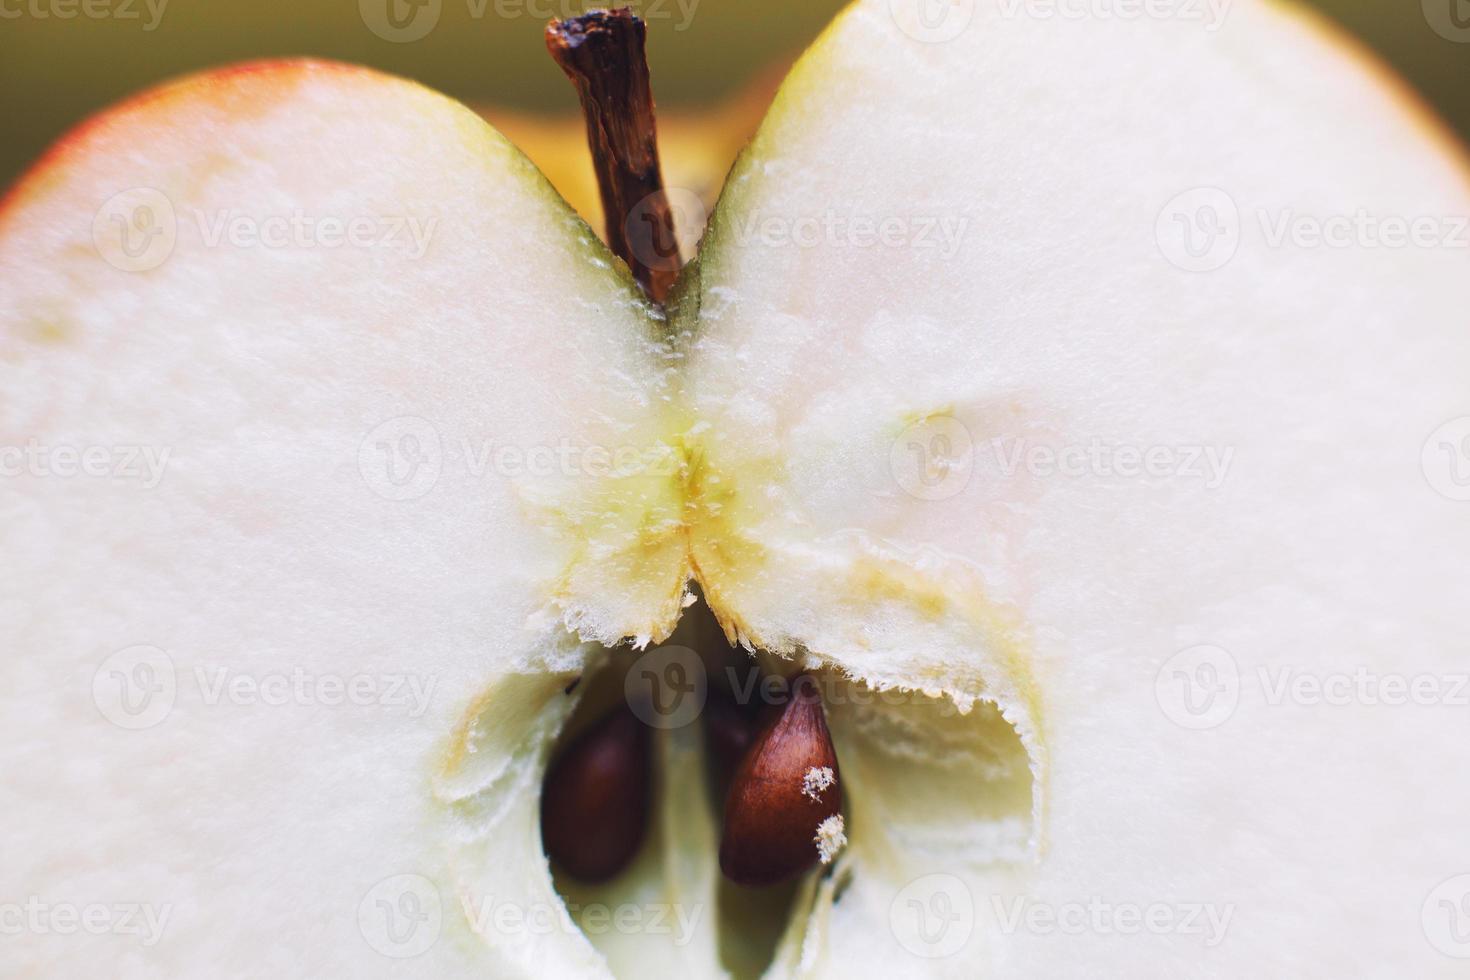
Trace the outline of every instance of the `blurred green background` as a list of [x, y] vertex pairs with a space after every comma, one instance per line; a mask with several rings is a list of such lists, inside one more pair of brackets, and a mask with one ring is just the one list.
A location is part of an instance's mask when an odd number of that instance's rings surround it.
[[[159, 80], [210, 65], [264, 56], [313, 55], [360, 62], [412, 77], [468, 102], [495, 102], [522, 110], [568, 112], [576, 108], [571, 88], [545, 53], [540, 34], [548, 16], [577, 13], [589, 5], [580, 0], [395, 0], [402, 22], [413, 25], [400, 31], [385, 19], [388, 0], [0, 0], [0, 186], [7, 184], [56, 137], [86, 115]], [[656, 97], [665, 109], [707, 103], [731, 94], [772, 63], [789, 59], [813, 38], [845, 0], [640, 0], [632, 5], [648, 18]], [[1461, 134], [1470, 134], [1470, 0], [1312, 0], [1316, 6], [1380, 52]], [[438, 6], [437, 25], [417, 40], [389, 41], [382, 34], [409, 36], [427, 20], [408, 21], [412, 15], [432, 12]]]

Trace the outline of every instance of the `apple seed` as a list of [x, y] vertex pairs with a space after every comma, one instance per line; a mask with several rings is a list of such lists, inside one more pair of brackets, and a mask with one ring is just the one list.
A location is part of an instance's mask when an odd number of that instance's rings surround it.
[[821, 696], [814, 679], [806, 673], [792, 681], [788, 702], [772, 716], [747, 753], [733, 779], [726, 801], [719, 863], [726, 877], [743, 886], [776, 885], [804, 872], [820, 861], [827, 864], [846, 841], [840, 811], [842, 798], [836, 754], [826, 725]]
[[651, 733], [625, 703], [585, 731], [565, 747], [549, 767], [542, 789], [541, 822], [543, 845], [548, 856], [569, 875], [584, 882], [604, 882], [619, 873], [635, 855], [645, 835], [650, 807]]

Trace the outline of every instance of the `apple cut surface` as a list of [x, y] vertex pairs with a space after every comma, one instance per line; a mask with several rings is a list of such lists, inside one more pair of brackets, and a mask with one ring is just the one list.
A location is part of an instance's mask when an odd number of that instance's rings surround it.
[[[1470, 522], [1419, 470], [1426, 437], [1467, 410], [1467, 251], [1448, 247], [1306, 247], [1272, 231], [1294, 216], [1453, 217], [1470, 213], [1464, 162], [1430, 137], [1384, 83], [1302, 21], [1255, 3], [1232, 4], [1223, 22], [1038, 18], [1001, 0], [979, 0], [957, 33], [901, 2], [861, 0], [804, 56], [735, 172], [667, 315], [645, 305], [624, 271], [519, 153], [465, 109], [409, 83], [341, 66], [283, 62], [198, 76], [126, 104], [67, 138], [0, 207], [0, 633], [0, 753], [6, 775], [5, 902], [139, 908], [135, 931], [32, 928], [4, 937], [4, 963], [22, 974], [570, 976], [900, 976], [1454, 975], [1455, 963], [1427, 943], [1420, 906], [1439, 881], [1470, 870], [1467, 722], [1455, 705], [1309, 704], [1282, 691], [1294, 678], [1462, 676]], [[645, 845], [619, 878], [591, 887], [554, 879], [540, 842], [537, 799], [554, 743], [621, 688], [628, 650], [670, 637], [692, 576], [728, 633], [821, 679], [840, 766], [848, 844], [831, 867], [780, 893], [736, 893], [718, 879], [719, 836], [698, 726], [657, 733], [654, 812]], [[589, 907], [659, 918], [582, 932]], [[672, 640], [705, 646], [690, 614]]]
[[[1462, 617], [1470, 573], [1470, 519], [1424, 479], [1419, 452], [1432, 432], [1470, 408], [1470, 251], [1445, 240], [1418, 247], [1355, 239], [1344, 247], [1273, 241], [1271, 230], [1292, 217], [1434, 218], [1445, 233], [1470, 211], [1465, 161], [1412, 117], [1391, 87], [1302, 19], [1255, 3], [1234, 4], [1219, 30], [1180, 20], [1039, 19], [1015, 5], [982, 1], [957, 37], [878, 0], [853, 6], [795, 69], [726, 188], [679, 301], [698, 458], [710, 520], [692, 522], [694, 563], [717, 614], [758, 647], [806, 655], [862, 680], [995, 699], [1025, 741], [1037, 784], [1033, 861], [1001, 861], [982, 815], [996, 804], [992, 785], [958, 775], [917, 795], [908, 760], [923, 757], [941, 779], [944, 740], [922, 729], [849, 747], [877, 724], [854, 707], [831, 718], [843, 763], [890, 767], [848, 788], [854, 807], [841, 901], [824, 896], [782, 953], [822, 976], [899, 975], [908, 967], [952, 976], [1453, 975], [1460, 968], [1428, 941], [1420, 907], [1439, 882], [1470, 869], [1467, 719], [1463, 707], [1374, 702], [1372, 692], [1339, 706], [1281, 694], [1282, 678], [1427, 677], [1446, 695], [1467, 664]], [[894, 951], [896, 936], [939, 958], [925, 965]], [[1197, 221], [1194, 254], [1176, 237], [1175, 219]], [[1207, 250], [1207, 221], [1240, 234]]]
[[[478, 698], [505, 694], [496, 718], [520, 735], [556, 730], [565, 686], [586, 652], [560, 622], [575, 622], [587, 639], [645, 635], [676, 615], [686, 579], [682, 549], [661, 548], [661, 529], [679, 518], [661, 407], [668, 397], [659, 328], [626, 274], [521, 155], [465, 108], [412, 84], [340, 66], [280, 63], [193, 77], [116, 109], [71, 137], [16, 190], [0, 220], [0, 443], [21, 448], [0, 485], [0, 633], [7, 827], [0, 844], [6, 902], [139, 904], [166, 918], [161, 942], [110, 932], [5, 936], [6, 973], [61, 976], [101, 969], [120, 975], [378, 975], [412, 953], [418, 976], [472, 975], [489, 956], [467, 927], [443, 855], [455, 831], [444, 800], [469, 793], [440, 772], [452, 734]], [[535, 802], [543, 740], [508, 739], [495, 777], [529, 787], [513, 809], [480, 826], [523, 844], [498, 862], [506, 894], [522, 906], [557, 903], [538, 843]], [[579, 936], [527, 952], [545, 976], [598, 968], [594, 950]], [[426, 950], [393, 934], [377, 903], [404, 915], [442, 911], [443, 935]], [[101, 451], [89, 476], [63, 452]]]

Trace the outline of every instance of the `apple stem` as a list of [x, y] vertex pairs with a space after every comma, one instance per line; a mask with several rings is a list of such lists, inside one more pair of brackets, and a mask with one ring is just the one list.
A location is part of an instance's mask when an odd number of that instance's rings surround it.
[[673, 216], [665, 193], [657, 149], [654, 105], [645, 50], [646, 26], [627, 7], [613, 10], [594, 10], [580, 16], [551, 21], [546, 30], [547, 49], [575, 86], [587, 125], [588, 140], [598, 180], [609, 246], [625, 261], [648, 297], [662, 304], [679, 272], [680, 262]]

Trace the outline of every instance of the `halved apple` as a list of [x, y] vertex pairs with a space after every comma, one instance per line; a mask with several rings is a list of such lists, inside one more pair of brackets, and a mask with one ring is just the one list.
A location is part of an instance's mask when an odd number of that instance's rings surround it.
[[[1296, 675], [1451, 679], [1461, 674], [1470, 520], [1420, 472], [1425, 438], [1467, 409], [1469, 256], [1455, 247], [1312, 247], [1271, 232], [1299, 215], [1443, 220], [1470, 214], [1470, 184], [1459, 152], [1432, 137], [1388, 85], [1296, 17], [1241, 2], [1215, 31], [1188, 19], [1049, 21], [1000, 0], [954, 5], [950, 31], [899, 2], [860, 0], [799, 63], [739, 165], [667, 310], [656, 309], [526, 160], [468, 110], [412, 84], [347, 67], [290, 61], [210, 73], [137, 98], [66, 138], [0, 210], [0, 548], [3, 554], [0, 744], [10, 791], [0, 865], [24, 926], [6, 938], [5, 962], [23, 973], [374, 975], [472, 976], [1117, 976], [1389, 973], [1454, 975], [1425, 898], [1469, 865], [1465, 725], [1454, 704], [1306, 703], [1285, 694]], [[600, 886], [553, 878], [539, 835], [540, 788], [552, 753], [670, 641], [713, 667], [707, 614], [769, 669], [804, 670], [821, 683], [842, 779], [847, 848], [773, 900], [752, 899], [719, 881], [717, 812], [697, 724], [658, 731], [649, 839], [623, 874]]]

